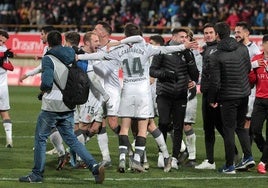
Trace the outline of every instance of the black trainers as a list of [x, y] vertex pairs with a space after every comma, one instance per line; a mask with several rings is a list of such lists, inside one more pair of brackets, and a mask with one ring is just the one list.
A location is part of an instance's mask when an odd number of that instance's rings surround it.
[[247, 158], [242, 158], [241, 162], [239, 162], [236, 166], [235, 164], [235, 169], [238, 170], [245, 171], [249, 169], [254, 167], [255, 166], [255, 162], [252, 156], [251, 156]]
[[178, 157], [178, 162], [180, 165], [184, 163], [187, 158], [188, 158], [189, 154], [187, 150], [186, 150], [182, 152], [181, 151]]
[[56, 170], [60, 170], [64, 168], [62, 167], [64, 167], [66, 163], [70, 161], [70, 153], [66, 152], [65, 154], [59, 157], [58, 158], [58, 164], [56, 168]]
[[21, 177], [19, 178], [19, 182], [34, 183], [42, 183], [43, 178], [35, 175], [32, 173], [26, 176]]
[[105, 178], [105, 169], [104, 165], [100, 164], [99, 164], [95, 166], [94, 169], [97, 168], [97, 169], [92, 171], [92, 173], [95, 179], [95, 183], [98, 184], [102, 184]]
[[186, 167], [195, 167], [197, 164], [195, 159], [190, 159], [192, 160], [188, 160], [185, 164]]

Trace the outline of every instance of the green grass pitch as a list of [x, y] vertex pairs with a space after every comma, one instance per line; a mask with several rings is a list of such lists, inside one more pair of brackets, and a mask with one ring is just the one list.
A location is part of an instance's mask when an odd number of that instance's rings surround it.
[[[36, 98], [39, 91], [39, 87], [19, 87], [9, 86], [11, 108], [10, 113], [13, 124], [13, 136], [14, 148], [5, 148], [5, 134], [3, 128], [0, 129], [0, 187], [54, 187], [65, 187], [63, 188], [73, 187], [77, 188], [84, 187], [129, 187], [137, 188], [148, 187], [219, 187], [267, 187], [268, 181], [268, 176], [257, 174], [256, 169], [246, 172], [238, 172], [234, 175], [226, 175], [218, 173], [217, 170], [196, 170], [192, 168], [182, 167], [178, 170], [173, 170], [169, 173], [164, 173], [162, 169], [157, 168], [157, 162], [158, 152], [156, 144], [151, 135], [148, 135], [147, 142], [147, 152], [150, 168], [147, 173], [136, 173], [128, 172], [123, 174], [117, 173], [118, 159], [118, 140], [114, 133], [107, 127], [109, 138], [109, 146], [113, 167], [106, 169], [106, 179], [103, 185], [96, 185], [90, 172], [85, 169], [72, 169], [68, 163], [62, 171], [56, 171], [57, 156], [47, 156], [44, 182], [41, 184], [30, 184], [17, 182], [19, 177], [28, 174], [33, 166], [33, 146], [35, 125], [38, 114], [40, 110], [41, 102]], [[197, 160], [199, 164], [205, 157], [204, 136], [203, 136], [200, 95], [198, 95], [198, 107], [197, 122], [194, 127], [197, 137], [196, 143], [197, 149]], [[215, 159], [217, 167], [221, 167], [224, 163], [224, 151], [222, 138], [217, 134], [215, 148]], [[100, 162], [101, 156], [95, 136], [86, 145], [95, 158]], [[254, 143], [252, 149], [256, 163], [258, 163], [260, 158], [260, 153], [257, 149]], [[52, 149], [52, 144], [48, 140], [47, 150]], [[168, 148], [171, 153], [171, 147], [170, 138], [168, 138]], [[241, 150], [239, 146], [240, 155]]]

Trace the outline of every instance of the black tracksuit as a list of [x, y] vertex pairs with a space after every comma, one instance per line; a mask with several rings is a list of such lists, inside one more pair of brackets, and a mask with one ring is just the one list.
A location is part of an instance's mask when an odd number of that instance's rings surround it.
[[198, 81], [199, 73], [192, 52], [189, 50], [187, 50], [183, 52], [179, 52], [168, 54], [163, 54], [154, 56], [150, 70], [150, 76], [157, 78], [156, 92], [157, 96], [157, 104], [159, 115], [159, 128], [163, 134], [166, 141], [166, 139], [168, 130], [171, 123], [173, 124], [174, 133], [173, 144], [173, 152], [172, 157], [178, 158], [180, 150], [182, 138], [183, 130], [183, 126], [186, 107], [187, 101], [187, 92], [189, 79], [196, 82]]
[[211, 54], [213, 54], [217, 49], [217, 41], [213, 41], [215, 42], [208, 42], [204, 48], [202, 53], [203, 59], [202, 72], [201, 79], [200, 90], [202, 93], [202, 108], [203, 126], [205, 139], [206, 157], [207, 158], [209, 163], [213, 164], [214, 162], [214, 155], [215, 133], [215, 127], [219, 132], [223, 137], [223, 133], [222, 124], [220, 110], [219, 106], [215, 108], [213, 108], [209, 105], [208, 96], [208, 91], [210, 80], [210, 70], [212, 65], [210, 59]]
[[235, 150], [235, 137], [234, 133], [236, 132], [238, 136], [244, 154], [244, 158], [251, 156], [251, 149], [249, 135], [248, 131], [244, 128], [245, 118], [247, 110], [248, 97], [250, 94], [250, 86], [248, 78], [248, 73], [250, 72], [251, 66], [249, 54], [247, 47], [239, 43], [234, 38], [228, 37], [218, 42], [217, 51], [210, 56], [211, 63], [213, 64], [210, 70], [210, 81], [208, 91], [208, 99], [209, 103], [219, 102], [221, 114], [223, 124], [224, 142], [225, 149], [226, 167], [233, 166]]

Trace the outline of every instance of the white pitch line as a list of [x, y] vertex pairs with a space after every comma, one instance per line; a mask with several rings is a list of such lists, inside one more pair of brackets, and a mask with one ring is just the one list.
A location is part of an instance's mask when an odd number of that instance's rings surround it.
[[[105, 181], [156, 181], [177, 180], [219, 180], [228, 180], [247, 179], [267, 179], [267, 176], [259, 175], [261, 176], [247, 176], [235, 177], [227, 176], [221, 177], [223, 176], [205, 177], [177, 177], [179, 178], [174, 177], [156, 178], [105, 178]], [[64, 178], [44, 178], [44, 182], [57, 181], [57, 182], [68, 181], [80, 181], [78, 180], [80, 179]], [[0, 181], [18, 181], [18, 178], [12, 178], [2, 177], [1, 176]], [[95, 179], [91, 178], [85, 178], [79, 180], [85, 181], [92, 181]]]

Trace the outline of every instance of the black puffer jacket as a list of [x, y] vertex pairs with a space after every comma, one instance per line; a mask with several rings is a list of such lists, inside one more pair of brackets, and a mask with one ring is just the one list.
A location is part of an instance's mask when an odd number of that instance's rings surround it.
[[210, 56], [217, 50], [217, 41], [212, 41], [214, 42], [208, 42], [207, 41], [206, 46], [203, 47], [202, 58], [203, 56], [202, 73], [201, 78], [200, 91], [204, 94], [206, 94], [208, 91], [210, 79], [210, 70], [212, 65], [211, 64]]
[[248, 73], [250, 72], [251, 66], [249, 54], [247, 47], [242, 44], [237, 42], [234, 38], [230, 37], [223, 39], [218, 43], [217, 47], [217, 51], [211, 55], [211, 61], [213, 65], [210, 74], [211, 75], [208, 93], [209, 101], [210, 103], [214, 103], [220, 101], [232, 100], [242, 98], [250, 95], [250, 86], [248, 78]]
[[[199, 74], [194, 58], [193, 54], [190, 50], [186, 50], [182, 52], [177, 52], [169, 54], [163, 54], [155, 56], [153, 58], [152, 64], [150, 68], [150, 76], [157, 79], [156, 94], [169, 97], [176, 99], [187, 98], [187, 91], [189, 79], [196, 82], [198, 81]], [[171, 73], [174, 76], [170, 76]]]

